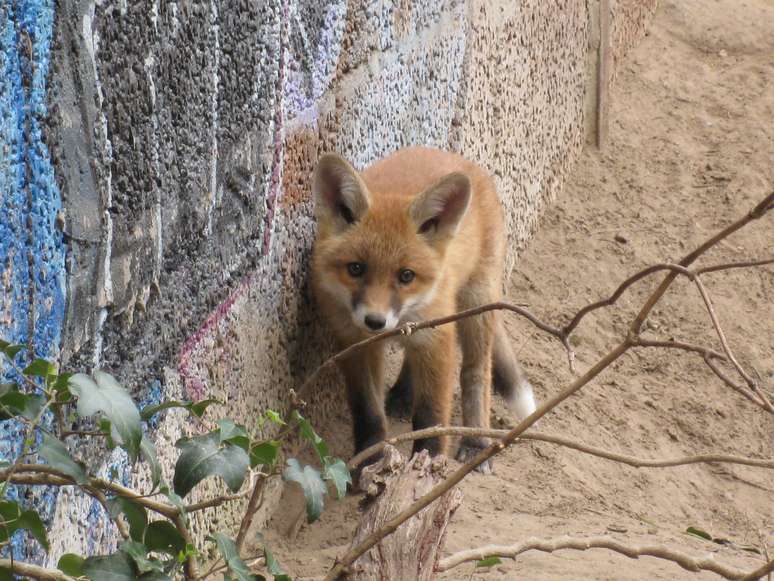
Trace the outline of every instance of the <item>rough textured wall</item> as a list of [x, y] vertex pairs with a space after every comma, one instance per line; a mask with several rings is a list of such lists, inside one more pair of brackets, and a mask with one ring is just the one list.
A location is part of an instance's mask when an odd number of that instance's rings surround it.
[[[511, 245], [509, 269], [534, 228], [542, 207], [556, 194], [583, 141], [583, 118], [590, 25], [587, 4], [576, 0], [544, 1], [316, 0], [175, 0], [60, 1], [54, 11], [53, 0], [9, 0], [0, 3], [0, 88], [2, 164], [0, 168], [0, 335], [13, 341], [32, 341], [41, 355], [58, 356], [65, 367], [104, 367], [118, 376], [145, 403], [167, 397], [218, 397], [227, 403], [220, 411], [248, 423], [265, 407], [283, 408], [289, 391], [332, 350], [306, 292], [307, 262], [315, 231], [307, 179], [320, 152], [335, 149], [360, 167], [404, 145], [425, 144], [451, 148], [480, 161], [495, 175], [507, 210]], [[109, 548], [117, 540], [99, 505], [65, 491], [57, 501], [52, 491], [43, 501], [53, 514], [53, 562], [61, 552]], [[317, 424], [348, 420], [335, 376], [330, 375], [310, 397]], [[178, 436], [200, 428], [172, 411], [154, 433], [162, 459], [171, 459]], [[622, 46], [641, 31], [646, 13], [633, 10], [616, 15]], [[101, 459], [103, 474], [115, 467], [124, 481], [130, 478], [119, 453]], [[2, 455], [19, 442], [14, 426], [5, 426]], [[332, 441], [333, 450], [346, 456], [350, 442]], [[143, 488], [143, 474], [133, 482]]]

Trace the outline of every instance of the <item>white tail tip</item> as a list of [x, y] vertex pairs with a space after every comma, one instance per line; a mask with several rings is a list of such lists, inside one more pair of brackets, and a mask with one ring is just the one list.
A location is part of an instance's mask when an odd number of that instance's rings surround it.
[[515, 396], [511, 401], [509, 406], [514, 413], [516, 414], [519, 421], [524, 419], [533, 413], [536, 409], [536, 404], [532, 386], [526, 381], [519, 387]]

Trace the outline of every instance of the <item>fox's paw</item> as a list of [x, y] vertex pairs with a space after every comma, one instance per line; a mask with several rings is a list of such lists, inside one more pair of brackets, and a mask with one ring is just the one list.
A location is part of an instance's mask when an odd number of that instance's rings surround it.
[[[488, 446], [488, 442], [480, 438], [463, 438], [456, 455], [456, 459], [461, 463], [465, 463], [473, 459], [483, 449]], [[476, 471], [486, 475], [493, 474], [494, 472], [492, 459], [487, 459], [475, 468]]]
[[525, 380], [519, 387], [513, 395], [511, 399], [507, 402], [510, 409], [516, 416], [519, 421], [523, 420], [534, 412], [537, 408], [533, 389], [530, 383]]

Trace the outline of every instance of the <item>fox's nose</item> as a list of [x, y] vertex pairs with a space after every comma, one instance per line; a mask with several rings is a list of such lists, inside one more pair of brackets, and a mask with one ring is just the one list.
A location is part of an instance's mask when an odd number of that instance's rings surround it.
[[364, 321], [367, 326], [372, 330], [377, 331], [383, 328], [386, 323], [386, 319], [382, 315], [374, 314], [369, 314], [364, 317]]

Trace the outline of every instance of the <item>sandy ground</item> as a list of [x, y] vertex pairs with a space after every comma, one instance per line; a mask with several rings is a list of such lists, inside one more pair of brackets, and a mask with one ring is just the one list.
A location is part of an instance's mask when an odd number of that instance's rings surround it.
[[[625, 277], [652, 263], [674, 261], [754, 205], [774, 185], [774, 4], [769, 0], [664, 0], [648, 37], [629, 57], [612, 95], [610, 145], [604, 152], [586, 151], [556, 204], [544, 215], [540, 229], [519, 263], [509, 294], [512, 301], [527, 304], [540, 316], [559, 323], [585, 304], [608, 295]], [[656, 469], [636, 469], [547, 444], [518, 444], [497, 459], [495, 476], [470, 475], [461, 486], [465, 497], [450, 526], [445, 554], [490, 543], [512, 544], [531, 536], [606, 535], [631, 543], [661, 543], [697, 555], [713, 554], [719, 562], [750, 569], [763, 563], [759, 555], [685, 535], [686, 527], [698, 527], [717, 537], [774, 551], [774, 478], [770, 471], [733, 465], [701, 465]], [[774, 416], [765, 414], [720, 382], [695, 355], [642, 349], [626, 355], [598, 379], [539, 423], [539, 429], [619, 452], [651, 459], [709, 452], [774, 457]], [[743, 365], [754, 370], [774, 392], [774, 266], [709, 275], [706, 282], [731, 345]], [[574, 579], [621, 580], [714, 579], [713, 573], [692, 574], [673, 564], [648, 557], [635, 561], [599, 548], [588, 552], [527, 553], [492, 569], [474, 571], [470, 563], [439, 576], [443, 579]], [[268, 538], [288, 571], [301, 579], [321, 575], [349, 542], [358, 518], [356, 497], [328, 505], [320, 522], [304, 526], [292, 540], [282, 535], [288, 511], [276, 517]], [[668, 294], [647, 323], [649, 338], [680, 339], [720, 348], [694, 288], [681, 282]], [[562, 347], [521, 320], [509, 318], [509, 332], [541, 400], [572, 381]], [[585, 320], [574, 341], [581, 371], [613, 347], [658, 277], [640, 283], [613, 308]], [[705, 264], [769, 256], [774, 245], [774, 215], [723, 242], [703, 260]], [[496, 400], [495, 415], [506, 415], [501, 402]]]

